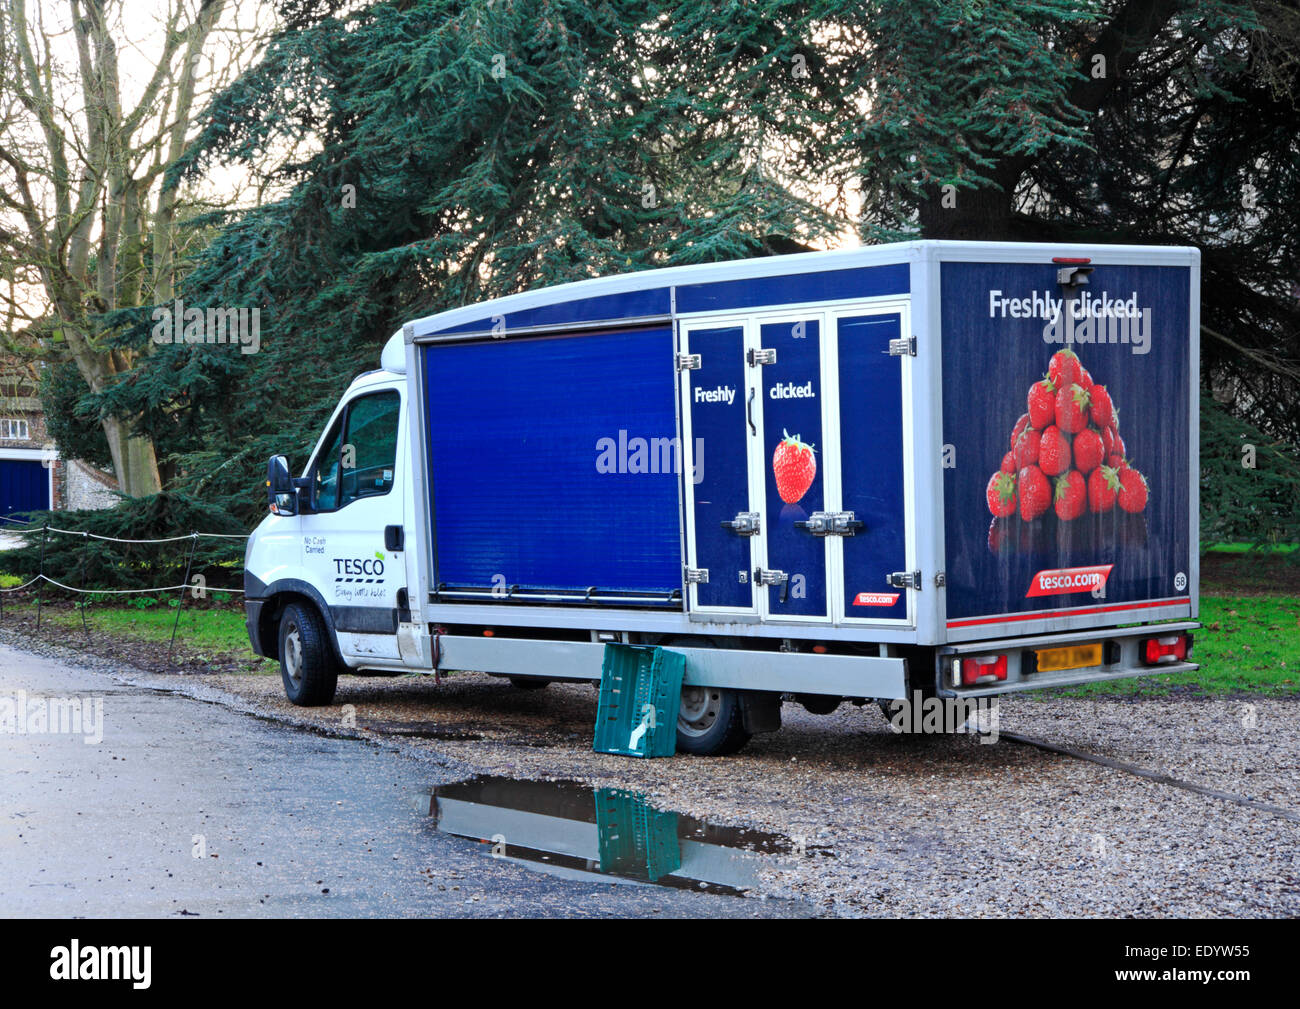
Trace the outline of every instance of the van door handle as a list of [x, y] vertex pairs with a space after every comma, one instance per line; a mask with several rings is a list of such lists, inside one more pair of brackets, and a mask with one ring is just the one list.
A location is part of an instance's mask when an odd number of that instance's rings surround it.
[[756, 426], [753, 421], [752, 410], [753, 403], [756, 392], [756, 388], [751, 388], [750, 394], [748, 399], [747, 408], [747, 417], [749, 426], [752, 434], [756, 436], [757, 432]]
[[390, 552], [401, 552], [404, 548], [404, 528], [400, 525], [389, 525], [385, 527], [385, 549]]

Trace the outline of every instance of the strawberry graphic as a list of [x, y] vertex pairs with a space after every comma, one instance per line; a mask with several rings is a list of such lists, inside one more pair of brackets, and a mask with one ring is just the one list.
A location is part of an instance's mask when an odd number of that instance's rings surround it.
[[1039, 458], [1040, 432], [1031, 427], [1024, 430], [1016, 444], [1014, 451], [1014, 458], [1016, 470], [1037, 462]]
[[1092, 423], [1104, 431], [1109, 428], [1114, 417], [1113, 403], [1105, 386], [1101, 385], [1093, 385], [1089, 391], [1090, 401], [1090, 414]]
[[1046, 476], [1056, 476], [1065, 472], [1071, 465], [1071, 449], [1069, 441], [1057, 426], [1052, 425], [1043, 432], [1039, 442], [1038, 465]]
[[1090, 508], [1093, 513], [1104, 513], [1114, 508], [1120, 484], [1116, 469], [1107, 465], [1100, 465], [1088, 476], [1088, 499]]
[[1052, 493], [1048, 480], [1038, 466], [1031, 465], [1021, 469], [1017, 477], [1017, 485], [1019, 492], [1019, 509], [1021, 517], [1027, 522], [1036, 519], [1046, 512], [1051, 503]]
[[1049, 379], [1044, 379], [1031, 386], [1027, 398], [1029, 425], [1041, 431], [1055, 422], [1055, 387]]
[[1130, 467], [1125, 463], [1119, 467], [1117, 476], [1120, 486], [1116, 496], [1120, 508], [1129, 513], [1138, 513], [1144, 510], [1148, 497], [1148, 488], [1146, 480], [1139, 471]]
[[778, 491], [781, 498], [786, 504], [795, 504], [806, 494], [815, 479], [817, 468], [813, 445], [803, 444], [798, 435], [792, 437], [783, 429], [783, 439], [775, 449], [772, 463]]
[[1055, 483], [1054, 504], [1056, 514], [1061, 520], [1070, 521], [1079, 517], [1087, 510], [1088, 496], [1085, 480], [1078, 470], [1072, 469], [1057, 478]]
[[1016, 480], [1015, 475], [1000, 471], [992, 475], [986, 491], [987, 500], [990, 510], [995, 517], [1006, 517], [1014, 514], [1017, 508], [1017, 499], [1015, 490]]
[[1110, 447], [1106, 451], [1106, 455], [1117, 455], [1122, 457], [1128, 454], [1125, 450], [1125, 439], [1121, 438], [1118, 431], [1113, 428], [1110, 431]]
[[1010, 443], [1010, 447], [1013, 451], [1020, 436], [1027, 427], [1030, 426], [1030, 417], [1028, 413], [1024, 413], [1017, 421], [1012, 433]]
[[1074, 434], [1083, 430], [1087, 423], [1090, 399], [1087, 390], [1075, 383], [1058, 389], [1055, 402], [1056, 422], [1063, 432]]
[[1079, 380], [1081, 373], [1081, 363], [1073, 351], [1067, 348], [1054, 353], [1049, 363], [1048, 378], [1054, 387], [1060, 389], [1074, 384]]
[[1007, 452], [1004, 456], [1000, 468], [1001, 473], [1013, 474], [1017, 471], [1017, 467], [1015, 459], [1015, 454], [1012, 452]]
[[1074, 463], [1078, 470], [1085, 475], [1089, 474], [1102, 463], [1105, 452], [1102, 437], [1094, 429], [1086, 428], [1075, 437], [1072, 447]]

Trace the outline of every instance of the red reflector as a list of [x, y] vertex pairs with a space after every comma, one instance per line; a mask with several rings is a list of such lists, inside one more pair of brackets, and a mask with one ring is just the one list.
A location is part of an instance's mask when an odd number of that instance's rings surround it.
[[1053, 257], [1051, 262], [1061, 265], [1085, 265], [1091, 262], [1090, 257]]
[[1007, 677], [1007, 655], [997, 655], [995, 656], [983, 656], [975, 658], [963, 659], [961, 666], [961, 677], [963, 686], [999, 681], [1005, 681]]
[[812, 652], [819, 654], [825, 654], [827, 650], [826, 646], [818, 644], [812, 646]]
[[1157, 664], [1183, 661], [1187, 655], [1187, 635], [1176, 635], [1167, 637], [1146, 639], [1144, 643], [1144, 659], [1147, 664]]
[[495, 632], [491, 629], [483, 629], [482, 635], [488, 637], [493, 637]]

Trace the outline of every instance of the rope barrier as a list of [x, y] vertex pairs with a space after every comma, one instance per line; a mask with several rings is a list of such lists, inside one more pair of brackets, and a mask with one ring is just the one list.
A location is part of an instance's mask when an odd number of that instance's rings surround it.
[[[103, 535], [84, 530], [71, 530], [45, 525], [41, 527], [40, 569], [37, 575], [20, 585], [0, 588], [0, 618], [4, 617], [2, 600], [6, 594], [28, 590], [33, 584], [37, 586], [36, 631], [40, 631], [43, 606], [43, 594], [41, 590], [46, 583], [73, 594], [88, 596], [138, 595], [152, 593], [179, 591], [180, 595], [168, 651], [169, 660], [173, 653], [187, 589], [197, 589], [190, 582], [189, 576], [200, 538], [247, 540], [250, 534], [229, 534], [192, 532], [187, 535], [160, 538], [132, 539]], [[190, 542], [186, 560], [185, 581], [178, 585], [125, 589], [86, 588], [86, 559], [84, 550], [81, 555], [81, 587], [72, 587], [45, 574], [46, 546], [51, 533], [115, 543], [152, 545], [183, 542]], [[38, 528], [0, 514], [0, 520], [22, 527], [18, 533], [35, 533]], [[217, 593], [244, 594], [243, 589], [225, 588], [209, 588], [205, 586], [199, 591]], [[89, 641], [90, 633], [84, 604], [76, 604], [81, 610], [83, 630]]]
[[147, 539], [133, 539], [108, 536], [83, 530], [69, 530], [51, 526], [41, 527], [32, 527], [24, 523], [6, 516], [0, 516], [0, 520], [24, 527], [19, 532], [34, 532], [41, 528], [44, 532], [78, 536], [109, 542], [124, 543], [157, 544], [186, 541], [199, 538], [234, 539], [246, 539], [252, 534], [228, 534], [200, 532], [170, 537]]
[[[185, 584], [135, 589], [95, 589], [75, 588], [57, 581], [43, 574], [39, 574], [20, 586], [0, 588], [0, 593], [9, 593], [21, 591], [39, 581], [44, 581], [70, 592], [88, 595], [136, 594], [154, 592], [174, 591], [179, 589], [194, 588], [194, 586]], [[206, 593], [225, 593], [244, 594], [243, 589], [204, 587]]]

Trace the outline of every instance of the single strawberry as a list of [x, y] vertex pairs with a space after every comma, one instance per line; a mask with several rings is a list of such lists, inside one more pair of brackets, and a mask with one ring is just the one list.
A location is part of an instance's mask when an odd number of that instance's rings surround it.
[[1101, 464], [1105, 455], [1103, 439], [1093, 428], [1086, 428], [1073, 439], [1072, 448], [1074, 465], [1085, 475], [1089, 474]]
[[1104, 452], [1107, 457], [1115, 453], [1115, 445], [1114, 440], [1116, 436], [1112, 427], [1102, 427], [1102, 433]]
[[1014, 474], [1017, 470], [1014, 452], [1007, 452], [1004, 456], [1000, 468], [1000, 472], [1010, 474]]
[[1078, 470], [1072, 469], [1055, 480], [1054, 505], [1058, 518], [1065, 521], [1070, 521], [1079, 517], [1087, 510], [1088, 496], [1085, 480]]
[[1054, 353], [1049, 363], [1048, 378], [1056, 389], [1069, 386], [1077, 382], [1081, 373], [1081, 364], [1074, 352], [1067, 348]]
[[1117, 501], [1121, 509], [1127, 512], [1136, 513], [1143, 511], [1147, 503], [1148, 495], [1148, 486], [1146, 480], [1139, 471], [1124, 464], [1119, 468], [1117, 475], [1120, 487], [1117, 493]]
[[1063, 432], [1074, 434], [1083, 430], [1087, 423], [1088, 416], [1089, 398], [1087, 390], [1075, 383], [1058, 389], [1055, 404], [1056, 422]]
[[1030, 424], [1030, 417], [1027, 412], [1018, 419], [1011, 435], [1010, 444], [1010, 448], [1014, 450], [1016, 443], [1023, 432]]
[[1080, 366], [1080, 376], [1077, 382], [1091, 393], [1094, 383], [1092, 377], [1087, 368]]
[[1108, 455], [1113, 454], [1122, 457], [1126, 457], [1126, 446], [1121, 436], [1112, 428], [1112, 442]]
[[1055, 387], [1049, 379], [1044, 379], [1031, 386], [1027, 398], [1029, 425], [1041, 431], [1055, 422]]
[[783, 439], [775, 448], [772, 464], [779, 495], [786, 504], [796, 504], [807, 492], [815, 479], [817, 468], [813, 445], [803, 444], [798, 435], [792, 437], [783, 429]]
[[1125, 462], [1124, 457], [1117, 453], [1107, 455], [1105, 464], [1110, 467], [1117, 470], [1123, 466]]
[[1069, 439], [1053, 424], [1042, 433], [1039, 444], [1038, 465], [1046, 476], [1056, 476], [1065, 472], [1071, 465], [1071, 448]]
[[1095, 513], [1104, 513], [1114, 508], [1117, 494], [1120, 486], [1117, 470], [1107, 465], [1101, 465], [1092, 471], [1088, 478], [1088, 498], [1091, 511]]
[[1052, 493], [1050, 484], [1039, 467], [1034, 464], [1021, 469], [1017, 477], [1017, 485], [1019, 496], [1019, 509], [1021, 517], [1026, 521], [1032, 521], [1044, 514], [1051, 505]]
[[1089, 391], [1090, 401], [1089, 413], [1093, 424], [1103, 431], [1109, 428], [1114, 416], [1113, 404], [1107, 389], [1104, 385], [1093, 385]]
[[999, 471], [992, 476], [987, 487], [986, 494], [989, 507], [992, 514], [996, 517], [1006, 517], [1014, 514], [1017, 510], [1016, 481], [1015, 475]]
[[1028, 465], [1037, 463], [1039, 456], [1040, 432], [1031, 427], [1025, 429], [1017, 442], [1014, 452], [1015, 469], [1021, 469]]

